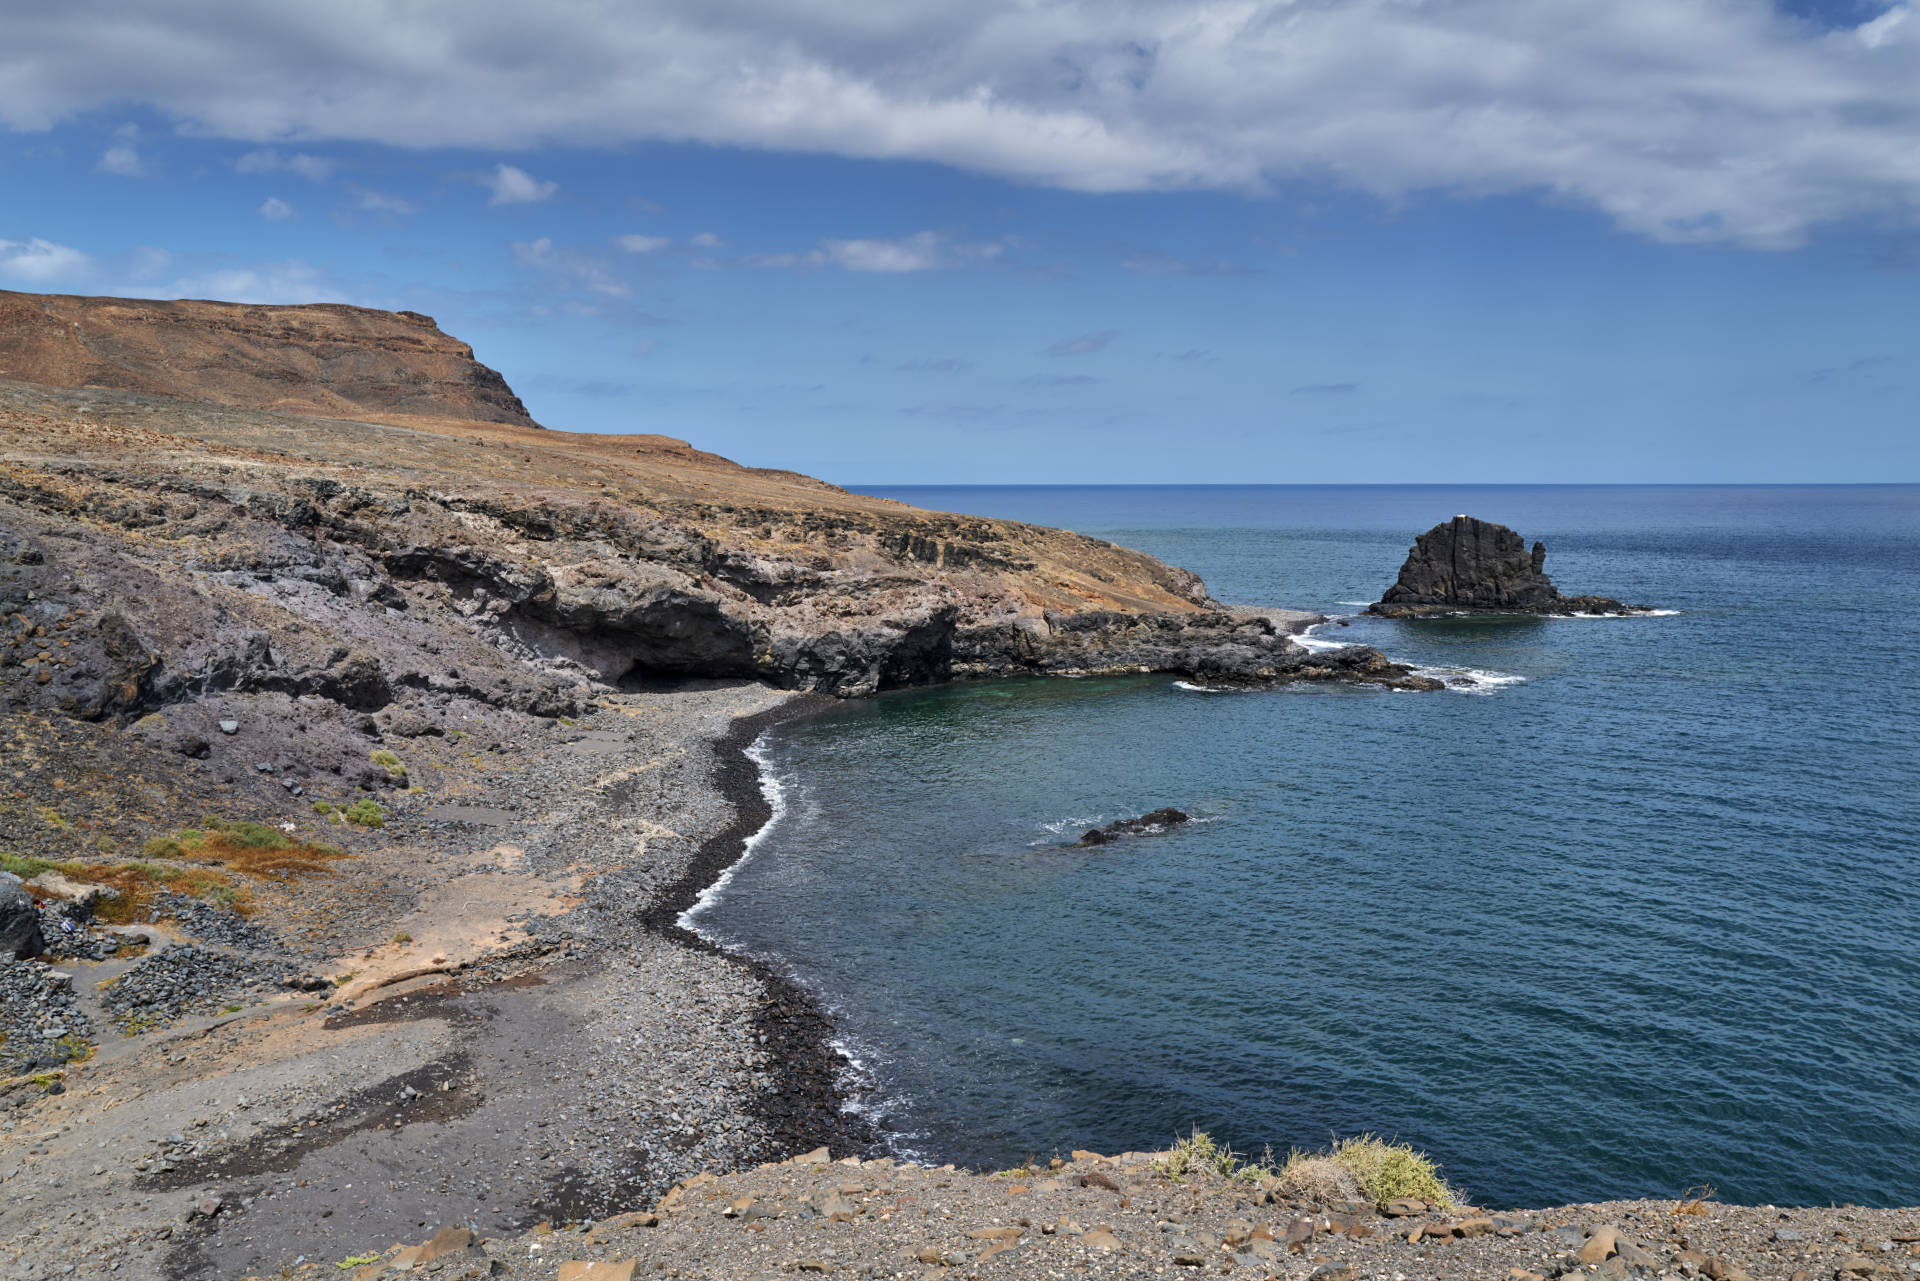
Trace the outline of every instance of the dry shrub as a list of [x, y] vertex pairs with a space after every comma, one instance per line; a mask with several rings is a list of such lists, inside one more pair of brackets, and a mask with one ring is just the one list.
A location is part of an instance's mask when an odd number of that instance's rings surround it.
[[206, 828], [181, 831], [176, 837], [185, 859], [198, 863], [211, 863], [231, 871], [279, 879], [296, 872], [317, 872], [326, 870], [328, 862], [346, 856], [341, 849], [324, 843], [300, 841], [275, 827], [243, 820], [223, 823], [211, 822]]
[[183, 830], [172, 837], [157, 837], [145, 843], [145, 859], [123, 863], [62, 864], [61, 869], [75, 880], [99, 884], [115, 893], [95, 904], [94, 915], [109, 924], [133, 924], [147, 919], [154, 899], [162, 892], [181, 894], [247, 914], [252, 907], [247, 887], [236, 876], [283, 880], [295, 874], [324, 872], [332, 861], [346, 856], [344, 851], [325, 843], [302, 841], [277, 828], [255, 822], [209, 820], [203, 828]]
[[1456, 1193], [1440, 1175], [1437, 1163], [1407, 1144], [1389, 1142], [1371, 1134], [1336, 1141], [1328, 1152], [1313, 1154], [1291, 1152], [1280, 1174], [1283, 1190], [1295, 1185], [1305, 1189], [1290, 1194], [1313, 1200], [1365, 1200], [1380, 1206], [1400, 1198], [1417, 1198], [1436, 1208], [1449, 1209], [1458, 1201]]
[[1362, 1188], [1352, 1173], [1328, 1156], [1295, 1152], [1290, 1154], [1279, 1176], [1282, 1195], [1314, 1202], [1354, 1201], [1363, 1199]]
[[143, 861], [120, 864], [90, 864], [73, 867], [68, 873], [76, 880], [97, 884], [114, 892], [96, 902], [93, 915], [107, 924], [135, 924], [149, 919], [148, 911], [154, 899], [164, 891], [215, 903], [246, 915], [252, 906], [244, 890], [235, 886], [231, 877], [213, 869], [178, 867]]

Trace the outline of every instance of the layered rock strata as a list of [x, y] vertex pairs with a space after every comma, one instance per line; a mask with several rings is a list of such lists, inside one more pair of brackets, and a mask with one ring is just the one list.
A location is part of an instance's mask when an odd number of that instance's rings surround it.
[[1506, 526], [1460, 514], [1418, 536], [1392, 587], [1366, 612], [1385, 617], [1417, 617], [1466, 612], [1554, 614], [1646, 612], [1647, 607], [1627, 605], [1602, 596], [1563, 596], [1543, 570], [1546, 548], [1536, 540], [1530, 552], [1520, 534]]

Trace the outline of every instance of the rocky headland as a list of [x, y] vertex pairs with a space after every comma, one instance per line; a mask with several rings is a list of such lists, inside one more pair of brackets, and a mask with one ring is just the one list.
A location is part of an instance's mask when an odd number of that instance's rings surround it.
[[1546, 547], [1537, 540], [1529, 551], [1522, 536], [1506, 526], [1460, 514], [1418, 536], [1393, 585], [1366, 612], [1398, 619], [1469, 613], [1544, 614], [1621, 614], [1650, 612], [1650, 607], [1625, 604], [1597, 595], [1563, 596], [1544, 571]]
[[0, 1276], [229, 1276], [456, 1221], [490, 1234], [628, 1209], [703, 1169], [734, 1169], [821, 1145], [859, 1149], [871, 1138], [841, 1106], [850, 1085], [814, 1003], [761, 965], [719, 953], [676, 923], [767, 814], [746, 748], [764, 728], [817, 700], [966, 677], [1160, 671], [1243, 685], [1331, 679], [1419, 689], [1421, 678], [1368, 648], [1310, 653], [1288, 639], [1315, 616], [1220, 605], [1193, 575], [1105, 542], [1029, 525], [916, 510], [794, 474], [743, 467], [665, 436], [587, 436], [540, 429], [501, 378], [423, 316], [337, 307], [269, 308], [0, 294], [0, 1055]]
[[1224, 607], [1190, 574], [1093, 538], [868, 499], [799, 475], [745, 468], [664, 436], [579, 436], [534, 427], [504, 382], [423, 317], [334, 309], [0, 297], [0, 861], [0, 1279], [412, 1276], [634, 1277], [1149, 1275], [1190, 1268], [1290, 1277], [1679, 1272], [1721, 1279], [1906, 1269], [1911, 1213], [1618, 1205], [1504, 1216], [1359, 1202], [1250, 1173], [1072, 1152], [994, 1177], [889, 1162], [846, 1102], [856, 1089], [819, 1006], [766, 966], [718, 951], [677, 922], [769, 813], [746, 748], [767, 728], [833, 698], [943, 680], [1029, 673], [1172, 672], [1219, 684], [1338, 679], [1404, 689], [1432, 684], [1365, 647], [1309, 653], [1288, 638], [1316, 616]]

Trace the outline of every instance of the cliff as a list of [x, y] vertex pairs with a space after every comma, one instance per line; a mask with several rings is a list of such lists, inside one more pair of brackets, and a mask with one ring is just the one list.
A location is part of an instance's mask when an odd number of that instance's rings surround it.
[[332, 304], [274, 307], [206, 301], [165, 301], [0, 292], [0, 378], [67, 387], [99, 387], [227, 406], [296, 414], [399, 415], [425, 414], [535, 426], [501, 374], [475, 360], [472, 347], [441, 332], [428, 316]]
[[[90, 717], [137, 714], [231, 688], [330, 694], [339, 647], [375, 677], [343, 704], [371, 710], [409, 690], [457, 689], [479, 699], [552, 713], [620, 684], [670, 677], [747, 677], [846, 696], [961, 677], [1033, 672], [1165, 671], [1240, 683], [1349, 677], [1419, 687], [1422, 681], [1365, 648], [1311, 654], [1290, 642], [1284, 615], [1226, 609], [1190, 573], [1100, 540], [1024, 524], [917, 510], [788, 472], [747, 468], [668, 437], [550, 433], [527, 422], [509, 388], [423, 318], [332, 307], [264, 308], [9, 296], [0, 365], [70, 385], [0, 384], [0, 615], [92, 608], [51, 666], [17, 645], [0, 669], [0, 699]], [[350, 395], [390, 413], [295, 417], [286, 405], [330, 406]], [[461, 654], [456, 680], [433, 652]]]

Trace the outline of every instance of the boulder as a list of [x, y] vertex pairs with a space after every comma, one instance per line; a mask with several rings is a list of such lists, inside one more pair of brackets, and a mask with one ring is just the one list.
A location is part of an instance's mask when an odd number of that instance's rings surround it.
[[39, 916], [33, 896], [20, 886], [0, 884], [0, 957], [22, 960], [38, 955], [44, 948]]
[[1123, 837], [1156, 834], [1190, 821], [1188, 814], [1171, 807], [1166, 807], [1138, 817], [1122, 819], [1098, 828], [1090, 829], [1081, 836], [1078, 846], [1097, 846], [1112, 843]]
[[1367, 612], [1384, 617], [1415, 617], [1464, 612], [1501, 613], [1643, 613], [1648, 609], [1597, 596], [1564, 597], [1544, 572], [1545, 546], [1536, 540], [1530, 551], [1518, 532], [1499, 524], [1460, 514], [1418, 536], [1393, 585]]

